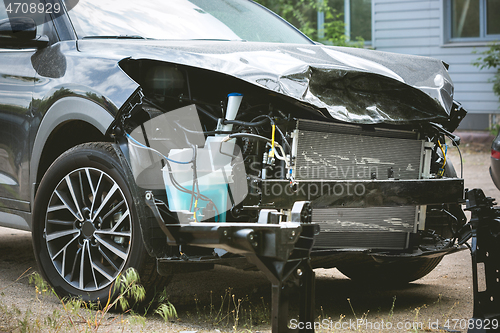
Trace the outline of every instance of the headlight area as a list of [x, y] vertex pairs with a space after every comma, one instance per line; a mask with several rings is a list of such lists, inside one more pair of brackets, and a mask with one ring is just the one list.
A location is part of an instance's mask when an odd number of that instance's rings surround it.
[[189, 244], [173, 231], [178, 226], [205, 223], [258, 223], [264, 225], [278, 225], [295, 220], [294, 207], [308, 203], [302, 220], [318, 224], [321, 230], [314, 245], [313, 253], [334, 255], [351, 251], [401, 256], [423, 256], [457, 251], [456, 240], [465, 219], [460, 205], [463, 201], [464, 186], [447, 157], [450, 141], [446, 141], [447, 131], [437, 124], [420, 122], [400, 125], [360, 125], [339, 122], [325, 116], [323, 112], [220, 73], [142, 60], [134, 66], [121, 64], [127, 73], [142, 87], [120, 112], [113, 134], [128, 145], [128, 157], [136, 184], [154, 197], [150, 204], [169, 245], [176, 246], [167, 258], [206, 258], [223, 261], [228, 249], [221, 244], [202, 249], [197, 247], [201, 241], [192, 240]]

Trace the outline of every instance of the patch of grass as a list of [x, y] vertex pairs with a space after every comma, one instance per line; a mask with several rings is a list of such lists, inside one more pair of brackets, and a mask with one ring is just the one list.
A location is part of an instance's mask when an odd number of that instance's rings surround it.
[[387, 321], [392, 321], [392, 319], [394, 315], [394, 311], [396, 300], [396, 296], [393, 296], [393, 301], [390, 309], [388, 314]]
[[177, 313], [175, 308], [168, 300], [167, 303], [160, 304], [156, 310], [155, 309], [155, 313], [160, 315], [164, 320], [166, 322], [170, 321], [171, 318], [177, 317]]
[[249, 296], [242, 297], [238, 297], [231, 288], [227, 288], [224, 293], [218, 297], [214, 297], [213, 292], [210, 290], [210, 303], [207, 305], [202, 305], [199, 300], [197, 295], [194, 296], [194, 311], [185, 311], [184, 315], [191, 320], [202, 322], [209, 325], [213, 328], [220, 329], [230, 329], [234, 331], [254, 332], [257, 327], [270, 325], [271, 321], [271, 309], [262, 296], [257, 303], [252, 302]]
[[0, 291], [2, 296], [4, 295], [3, 290], [7, 289], [9, 287], [20, 280], [27, 277], [27, 275], [26, 275], [31, 269], [31, 267], [30, 267], [19, 276], [16, 280], [0, 289]]
[[[139, 326], [145, 327], [149, 316], [157, 315], [167, 322], [171, 322], [178, 316], [178, 311], [170, 301], [166, 288], [160, 292], [144, 307], [134, 309], [134, 305], [145, 297], [138, 274], [133, 271], [127, 271], [116, 279], [115, 285], [111, 288], [118, 296], [105, 304], [86, 302], [78, 298], [60, 299], [60, 306], [51, 313], [36, 316], [37, 311], [33, 309], [23, 311], [13, 306], [0, 305], [0, 332], [70, 332], [110, 332], [120, 329], [142, 330]], [[208, 326], [213, 330], [247, 332], [254, 332], [260, 329], [267, 330], [271, 322], [271, 309], [264, 297], [240, 297], [229, 287], [222, 295], [218, 296], [210, 292], [209, 301], [202, 303], [195, 295], [194, 304], [185, 314], [193, 322]], [[320, 314], [315, 321], [321, 323], [326, 319], [333, 329], [318, 329], [317, 333], [324, 332], [332, 333], [346, 331], [335, 327], [343, 327], [342, 323], [349, 323], [351, 319], [356, 322], [363, 321], [376, 323], [382, 321], [395, 323], [399, 321], [405, 323], [424, 322], [424, 330], [415, 326], [403, 332], [424, 332], [429, 319], [425, 318], [428, 308], [439, 307], [439, 323], [451, 316], [457, 302], [449, 309], [450, 304], [443, 305], [443, 297], [440, 293], [434, 302], [429, 302], [429, 306], [417, 304], [407, 308], [400, 309], [404, 301], [400, 301], [396, 312], [396, 296], [389, 297], [385, 303], [376, 303], [370, 312], [354, 299], [344, 298], [345, 314], [332, 313], [328, 314], [328, 308], [319, 307]], [[45, 306], [43, 297], [54, 294], [52, 288], [36, 272], [28, 277], [34, 286], [35, 294], [41, 306]], [[371, 332], [362, 325], [353, 331], [360, 332]]]
[[[37, 273], [29, 274], [29, 282], [34, 286], [36, 299], [43, 305], [42, 297], [53, 294], [59, 301], [63, 309], [56, 309], [49, 315], [44, 318], [33, 316], [32, 310], [27, 310], [23, 313], [20, 309], [14, 306], [9, 307], [0, 303], [0, 331], [13, 332], [40, 332], [44, 331], [57, 332], [65, 332], [69, 331], [80, 332], [101, 332], [105, 326], [108, 330], [110, 325], [118, 322], [122, 324], [139, 325], [146, 326], [146, 316], [157, 313], [167, 321], [178, 316], [175, 307], [169, 302], [165, 291], [158, 293], [146, 307], [142, 308], [144, 314], [133, 312], [132, 307], [145, 299], [145, 290], [140, 284], [139, 274], [133, 269], [129, 269], [115, 279], [109, 295], [113, 294], [117, 297], [109, 297], [105, 305], [98, 302], [85, 302], [80, 298], [60, 298], [49, 284]], [[109, 312], [115, 309], [121, 313], [117, 316], [110, 316]], [[150, 311], [153, 305], [158, 305], [154, 312]]]
[[55, 309], [52, 314], [48, 316], [45, 318], [43, 323], [45, 327], [49, 328], [51, 332], [59, 332], [64, 331], [63, 328], [64, 328], [64, 324], [63, 322], [59, 320], [61, 316], [60, 310], [56, 309]]
[[144, 300], [146, 295], [145, 289], [140, 283], [140, 279], [139, 275], [135, 269], [129, 268], [124, 274], [120, 274], [117, 278], [113, 290], [116, 293], [118, 293], [118, 297], [112, 302], [114, 303], [109, 304], [109, 300], [111, 297], [108, 298], [108, 302], [107, 306], [109, 306], [108, 311], [111, 307], [118, 306], [122, 311], [126, 311], [130, 309], [129, 299], [136, 302], [140, 302]]
[[10, 308], [0, 303], [0, 331], [11, 332], [19, 332], [23, 333], [28, 332], [33, 332], [37, 331], [36, 327], [29, 320], [33, 313], [29, 310], [24, 313], [17, 307], [13, 304]]

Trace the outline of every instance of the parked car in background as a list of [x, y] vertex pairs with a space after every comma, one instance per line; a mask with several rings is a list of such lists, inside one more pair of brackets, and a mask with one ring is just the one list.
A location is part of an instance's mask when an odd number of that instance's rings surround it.
[[[38, 17], [9, 7], [9, 1], [0, 4], [0, 225], [32, 231], [35, 256], [41, 273], [60, 295], [79, 295], [86, 300], [107, 300], [113, 280], [129, 266], [137, 269], [146, 288], [166, 283], [172, 274], [213, 268], [214, 263], [250, 269], [243, 257], [220, 250], [168, 244], [164, 225], [231, 222], [278, 223], [289, 220], [294, 202], [311, 201], [311, 221], [322, 226], [313, 251], [312, 267], [337, 268], [352, 279], [377, 283], [404, 283], [421, 278], [437, 266], [443, 256], [461, 249], [455, 242], [457, 230], [466, 222], [461, 207], [464, 188], [451, 163], [445, 158], [445, 136], [457, 141], [453, 133], [466, 113], [453, 98], [453, 86], [445, 63], [435, 59], [365, 50], [318, 45], [273, 13], [249, 0], [179, 0], [174, 2], [85, 0], [70, 9], [61, 1], [37, 0]], [[154, 208], [146, 204], [145, 197], [155, 194]]]
[[500, 188], [500, 132], [495, 138], [492, 143], [491, 148], [491, 159], [490, 174], [493, 181], [495, 185], [499, 190]]

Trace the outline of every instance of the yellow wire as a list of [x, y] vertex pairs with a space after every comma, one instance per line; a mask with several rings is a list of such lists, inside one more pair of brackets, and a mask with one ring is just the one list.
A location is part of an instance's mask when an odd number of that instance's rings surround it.
[[193, 217], [194, 217], [194, 221], [197, 222], [196, 211], [198, 200], [197, 198], [195, 201], [194, 209], [195, 207]]
[[273, 123], [272, 128], [272, 145], [271, 150], [269, 155], [270, 157], [274, 157], [275, 151], [275, 126]]
[[440, 171], [440, 175], [441, 177], [444, 173], [444, 168], [446, 164], [446, 155], [444, 150], [441, 144], [440, 145], [440, 141], [438, 139], [438, 144], [443, 154], [444, 159], [442, 167], [441, 166], [442, 171]]

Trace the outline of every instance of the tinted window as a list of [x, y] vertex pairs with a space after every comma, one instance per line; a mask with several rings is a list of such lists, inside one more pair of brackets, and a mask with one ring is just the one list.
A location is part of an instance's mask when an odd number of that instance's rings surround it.
[[311, 42], [299, 32], [267, 10], [247, 0], [182, 0], [170, 1], [154, 0], [145, 2], [129, 1], [89, 0], [79, 2], [69, 13], [79, 37], [84, 38], [99, 36], [138, 36], [146, 38], [188, 40], [192, 39], [225, 40], [241, 40], [263, 42], [294, 43], [306, 44]]

